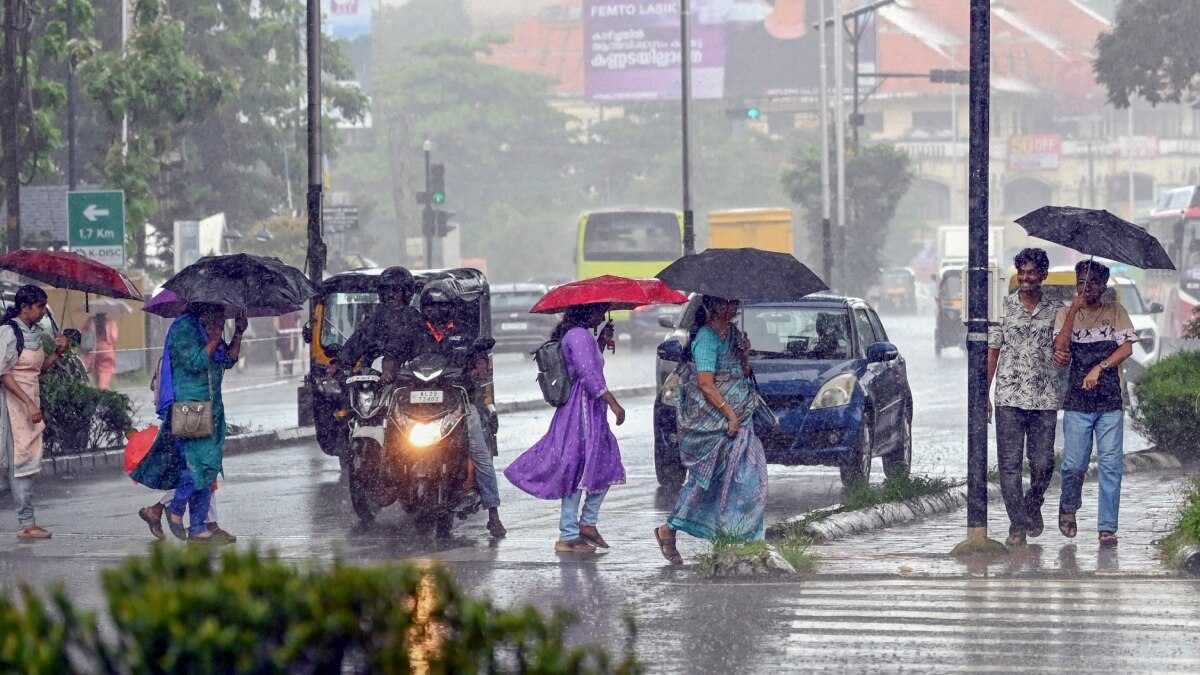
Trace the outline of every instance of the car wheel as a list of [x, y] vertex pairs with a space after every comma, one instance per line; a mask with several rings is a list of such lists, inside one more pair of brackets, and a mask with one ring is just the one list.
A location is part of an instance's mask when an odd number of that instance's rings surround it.
[[872, 452], [873, 438], [871, 427], [864, 413], [864, 419], [857, 447], [843, 462], [839, 467], [842, 482], [844, 487], [848, 489], [855, 486], [869, 483], [871, 467], [873, 457]]
[[661, 486], [676, 487], [682, 484], [686, 471], [679, 458], [677, 450], [665, 446], [660, 441], [656, 440], [655, 445], [655, 471], [658, 482]]
[[379, 480], [379, 454], [376, 444], [371, 441], [355, 441], [351, 447], [347, 464], [349, 489], [352, 507], [363, 524], [372, 524], [379, 510], [378, 502]]
[[911, 467], [912, 461], [912, 450], [911, 419], [907, 409], [901, 417], [901, 435], [900, 446], [883, 456], [883, 466], [886, 479], [894, 479], [907, 475]]

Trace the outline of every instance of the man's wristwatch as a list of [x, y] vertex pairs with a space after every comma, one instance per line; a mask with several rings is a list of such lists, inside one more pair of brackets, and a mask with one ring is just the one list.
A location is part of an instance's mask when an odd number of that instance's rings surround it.
[[1107, 360], [1103, 360], [1099, 365], [1102, 371], [1109, 369], [1111, 366]]

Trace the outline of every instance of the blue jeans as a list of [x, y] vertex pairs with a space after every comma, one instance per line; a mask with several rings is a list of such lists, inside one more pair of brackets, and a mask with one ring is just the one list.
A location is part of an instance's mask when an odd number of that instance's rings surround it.
[[495, 508], [500, 505], [498, 482], [490, 449], [485, 439], [480, 413], [475, 405], [467, 405], [467, 424], [469, 451], [470, 458], [475, 467], [475, 478], [476, 488], [482, 500], [482, 507], [488, 509]]
[[[571, 495], [562, 499], [560, 523], [560, 541], [569, 541], [580, 537], [580, 524], [594, 527], [598, 524], [599, 510], [608, 490], [606, 487], [602, 492], [589, 492], [583, 499], [584, 491], [579, 489]], [[580, 516], [580, 499], [583, 498], [582, 516]]]
[[191, 531], [196, 533], [205, 532], [212, 493], [211, 484], [202, 486], [196, 485], [193, 473], [187, 467], [186, 458], [182, 443], [178, 441], [177, 448], [182, 458], [184, 467], [179, 484], [175, 487], [175, 495], [169, 507], [169, 513], [182, 517], [186, 508], [189, 513]]
[[33, 505], [34, 476], [15, 477], [11, 475], [13, 467], [9, 466], [8, 486], [12, 493], [18, 516], [19, 529], [24, 529], [35, 524], [35, 517]]
[[1070, 411], [1064, 412], [1064, 453], [1062, 469], [1062, 490], [1060, 509], [1062, 513], [1073, 514], [1080, 508], [1082, 499], [1081, 495], [1084, 476], [1090, 462], [1094, 436], [1099, 472], [1098, 531], [1116, 532], [1118, 528], [1118, 516], [1123, 465], [1123, 438], [1124, 416], [1123, 409], [1099, 413], [1089, 413]]

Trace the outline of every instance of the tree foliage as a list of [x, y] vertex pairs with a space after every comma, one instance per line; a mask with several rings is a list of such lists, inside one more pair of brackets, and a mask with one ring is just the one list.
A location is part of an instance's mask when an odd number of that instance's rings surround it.
[[1093, 63], [1097, 81], [1107, 89], [1109, 101], [1118, 107], [1127, 107], [1132, 96], [1138, 96], [1153, 104], [1164, 102], [1178, 103], [1195, 95], [1200, 76], [1200, 43], [1194, 38], [1200, 31], [1200, 4], [1190, 0], [1123, 0], [1118, 8], [1113, 28], [1097, 38], [1097, 56]]
[[[840, 290], [850, 294], [862, 294], [878, 279], [881, 267], [880, 253], [886, 241], [897, 206], [913, 181], [908, 154], [887, 145], [864, 146], [860, 152], [847, 158], [846, 167], [847, 208], [844, 267], [837, 275], [842, 281]], [[814, 224], [811, 230], [812, 251], [821, 251], [820, 207], [821, 203], [820, 157], [819, 146], [811, 146], [796, 154], [791, 168], [783, 173], [783, 184], [794, 202], [801, 205], [809, 214], [808, 220]], [[831, 218], [837, 220], [836, 204]]]
[[[21, 180], [30, 183], [36, 176], [52, 173], [56, 170], [52, 152], [62, 145], [62, 133], [56, 122], [56, 115], [66, 102], [67, 90], [60, 72], [65, 72], [68, 61], [82, 45], [67, 40], [65, 0], [57, 0], [52, 3], [17, 3], [18, 9], [14, 16], [1, 16], [5, 26], [12, 25], [21, 29], [16, 31], [0, 30], [0, 50], [4, 49], [5, 42], [12, 34], [17, 58], [16, 68], [10, 71], [6, 67], [0, 74], [0, 95], [6, 95], [9, 78], [16, 78], [19, 96], [15, 109], [7, 99], [0, 103], [0, 129], [4, 139], [0, 144], [0, 158], [14, 150], [20, 157]], [[93, 18], [92, 4], [87, 0], [77, 0], [74, 7], [77, 31], [86, 32]], [[7, 138], [14, 113], [18, 128], [16, 139]], [[0, 185], [4, 184], [4, 176], [0, 174]]]

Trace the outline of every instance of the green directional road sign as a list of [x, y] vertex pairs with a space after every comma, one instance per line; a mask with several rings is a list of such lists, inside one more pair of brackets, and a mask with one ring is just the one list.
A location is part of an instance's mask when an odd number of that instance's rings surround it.
[[115, 268], [123, 268], [125, 263], [125, 237], [124, 192], [119, 190], [107, 191], [73, 191], [67, 193], [68, 231], [68, 244], [70, 250]]

